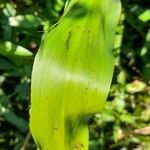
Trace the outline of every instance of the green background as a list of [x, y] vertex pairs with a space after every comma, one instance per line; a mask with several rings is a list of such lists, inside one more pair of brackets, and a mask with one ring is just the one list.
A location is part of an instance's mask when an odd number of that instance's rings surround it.
[[[103, 112], [92, 117], [89, 122], [90, 136], [90, 150], [150, 150], [150, 137], [148, 133], [150, 129], [145, 127], [150, 126], [150, 6], [150, 1], [144, 0], [122, 0], [122, 12], [116, 33], [116, 39], [113, 51], [115, 58], [115, 71], [110, 92], [106, 106]], [[34, 57], [37, 52], [43, 33], [49, 31], [49, 27], [55, 23], [62, 14], [65, 0], [1, 0], [0, 3], [0, 150], [34, 150], [36, 147], [32, 139], [28, 126], [30, 102], [30, 79], [33, 61]]]

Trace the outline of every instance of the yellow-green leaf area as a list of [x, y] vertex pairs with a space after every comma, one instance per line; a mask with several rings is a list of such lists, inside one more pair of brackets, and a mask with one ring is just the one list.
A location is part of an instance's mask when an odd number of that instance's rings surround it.
[[90, 116], [102, 110], [104, 106], [109, 90], [113, 74], [114, 62], [112, 51], [115, 35], [115, 30], [120, 14], [120, 4], [119, 0], [78, 0], [72, 0], [67, 7], [66, 11], [56, 26], [50, 32], [46, 34], [39, 50], [36, 56], [34, 63], [32, 76], [31, 93], [30, 125], [31, 131], [34, 138], [40, 149], [45, 150], [88, 150], [88, 130], [87, 123]]

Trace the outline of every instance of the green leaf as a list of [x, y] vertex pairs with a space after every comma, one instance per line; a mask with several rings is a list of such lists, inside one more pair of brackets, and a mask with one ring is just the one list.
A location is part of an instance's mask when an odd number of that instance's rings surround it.
[[150, 9], [147, 9], [149, 10], [145, 10], [141, 15], [140, 13], [139, 19], [144, 22], [146, 22], [150, 20]]
[[15, 126], [22, 132], [27, 132], [28, 130], [28, 125], [25, 119], [22, 118], [18, 116], [12, 111], [6, 110], [8, 109], [3, 108], [3, 115], [2, 113], [3, 116], [7, 121], [8, 122]]
[[119, 138], [119, 131], [121, 131], [120, 127], [117, 125], [116, 124], [113, 128], [113, 138], [115, 142], [118, 142]]
[[9, 18], [9, 25], [15, 27], [16, 27], [31, 28], [36, 27], [41, 24], [41, 19], [38, 17], [34, 16], [30, 14], [28, 14], [24, 16], [22, 15], [14, 16]]
[[132, 82], [127, 84], [126, 86], [126, 90], [130, 93], [136, 93], [144, 91], [146, 87], [146, 84], [144, 82], [137, 80], [136, 80]]
[[12, 66], [14, 65], [2, 58], [0, 58], [0, 70], [11, 70], [15, 69], [15, 66]]
[[120, 118], [121, 121], [126, 123], [133, 124], [135, 122], [135, 118], [130, 114], [127, 114], [125, 113], [121, 115]]
[[36, 57], [34, 63], [32, 75], [31, 96], [30, 125], [32, 134], [38, 146], [43, 150], [49, 150], [53, 149], [58, 150], [87, 150], [88, 148], [88, 119], [91, 115], [101, 111], [104, 106], [109, 90], [113, 73], [114, 63], [114, 59], [112, 55], [112, 50], [115, 38], [115, 31], [120, 13], [120, 0], [89, 0], [91, 1], [83, 0], [72, 0], [69, 4], [63, 16], [58, 23], [58, 25], [45, 35], [44, 39]]
[[3, 12], [7, 17], [11, 16], [15, 16], [16, 15], [16, 11], [13, 5], [9, 3], [7, 3], [5, 9], [4, 7]]
[[18, 45], [16, 45], [9, 41], [5, 41], [7, 42], [0, 42], [0, 54], [4, 55], [8, 56], [6, 55], [11, 56], [21, 56], [28, 57], [33, 55], [30, 51], [23, 47]]
[[1, 115], [6, 121], [15, 126], [22, 132], [27, 132], [28, 128], [28, 125], [26, 121], [24, 121], [26, 120], [22, 118], [15, 114], [12, 109], [9, 99], [4, 95], [3, 94], [2, 96], [0, 92], [0, 117]]
[[17, 99], [20, 100], [28, 100], [29, 98], [28, 94], [29, 96], [29, 87], [28, 83], [20, 83], [20, 84], [16, 86], [15, 91], [16, 92], [18, 96]]

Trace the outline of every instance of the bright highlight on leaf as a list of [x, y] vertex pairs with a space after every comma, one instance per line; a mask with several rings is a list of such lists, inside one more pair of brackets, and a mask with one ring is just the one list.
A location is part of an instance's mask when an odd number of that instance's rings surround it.
[[120, 0], [71, 0], [69, 4], [66, 8], [66, 11], [56, 27], [46, 34], [34, 62], [32, 77], [31, 94], [30, 125], [32, 134], [39, 148], [43, 150], [88, 150], [88, 118], [95, 113], [99, 112], [103, 109], [109, 90], [113, 73], [114, 60], [111, 51], [113, 47], [115, 36], [115, 30], [120, 14]]
[[0, 42], [0, 54], [4, 55], [15, 56], [30, 57], [33, 55], [30, 51], [25, 48], [21, 46], [17, 45], [14, 44], [9, 41], [5, 41], [7, 42]]

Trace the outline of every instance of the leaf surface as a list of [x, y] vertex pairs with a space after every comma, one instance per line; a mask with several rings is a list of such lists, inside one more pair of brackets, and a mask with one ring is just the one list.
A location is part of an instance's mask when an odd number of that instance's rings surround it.
[[31, 94], [30, 125], [32, 134], [38, 146], [43, 150], [88, 150], [88, 131], [87, 122], [89, 117], [95, 113], [99, 112], [103, 109], [109, 90], [112, 78], [114, 65], [114, 59], [111, 51], [113, 47], [115, 36], [115, 30], [120, 14], [120, 0], [77, 0], [71, 0], [66, 10], [66, 11], [56, 27], [46, 34], [34, 62], [32, 75]]

